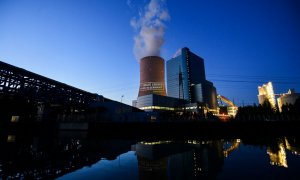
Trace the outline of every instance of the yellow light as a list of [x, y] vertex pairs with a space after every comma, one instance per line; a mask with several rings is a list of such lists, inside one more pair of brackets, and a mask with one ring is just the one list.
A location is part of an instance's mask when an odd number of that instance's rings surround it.
[[270, 159], [270, 164], [273, 165], [281, 166], [287, 168], [288, 168], [288, 164], [287, 163], [285, 149], [283, 143], [280, 143], [279, 146], [279, 150], [276, 152], [272, 152], [270, 148], [268, 148], [267, 153], [269, 155]]
[[13, 122], [14, 123], [19, 121], [19, 116], [12, 116], [11, 118], [11, 122]]
[[164, 144], [168, 144], [172, 142], [173, 141], [160, 141], [146, 142], [142, 142], [144, 141], [140, 142], [140, 144], [147, 145], [153, 145]]
[[7, 142], [15, 142], [16, 138], [16, 136], [14, 135], [8, 135], [7, 140]]

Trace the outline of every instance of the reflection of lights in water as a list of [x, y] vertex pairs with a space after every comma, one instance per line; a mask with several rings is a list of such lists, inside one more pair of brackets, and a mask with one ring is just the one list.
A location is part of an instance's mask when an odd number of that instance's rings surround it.
[[[229, 148], [223, 151], [224, 156], [227, 157], [228, 157], [231, 152], [238, 148], [241, 142], [241, 140], [240, 139], [236, 139]], [[227, 143], [228, 145], [228, 142]]]
[[197, 160], [195, 152], [193, 153], [194, 159], [194, 176], [197, 176]]
[[[189, 144], [200, 145], [207, 145], [213, 143], [213, 141], [204, 141], [192, 140], [188, 140], [183, 143]], [[143, 141], [141, 142], [139, 143], [141, 144], [146, 145], [150, 145], [165, 144], [169, 144], [175, 141], [157, 141], [149, 142]]]
[[300, 155], [300, 148], [298, 147], [294, 147], [289, 144], [291, 143], [289, 143], [287, 138], [285, 136], [285, 145], [287, 150], [291, 151], [293, 155]]
[[[214, 141], [202, 141], [192, 140], [188, 140], [183, 143], [198, 145], [205, 145], [210, 144]], [[159, 141], [147, 142], [143, 141], [141, 142], [140, 143], [140, 144], [147, 145], [151, 145], [164, 144], [168, 144], [174, 142], [172, 141]]]
[[287, 149], [291, 149], [291, 147], [286, 137], [285, 138], [285, 144]]
[[8, 135], [7, 140], [7, 142], [15, 142], [16, 138], [16, 136], [14, 135]]
[[276, 152], [272, 152], [270, 148], [267, 149], [267, 154], [269, 155], [270, 159], [270, 164], [273, 165], [279, 166], [283, 167], [288, 168], [286, 157], [285, 149], [283, 143], [280, 143], [279, 146], [279, 150]]
[[202, 141], [192, 140], [188, 140], [184, 143], [191, 144], [196, 144], [194, 145], [199, 144], [203, 144], [201, 145], [210, 144], [213, 142], [211, 141]]
[[194, 168], [194, 175], [195, 177], [199, 175], [200, 172], [201, 174], [202, 168], [199, 166], [202, 166], [198, 164], [200, 163], [197, 161], [197, 157], [196, 152], [193, 152], [193, 155], [194, 159], [193, 157], [194, 162], [193, 160]]
[[19, 121], [19, 116], [12, 116], [11, 118], [11, 122], [15, 123]]
[[168, 144], [172, 142], [173, 141], [160, 141], [146, 142], [142, 141], [141, 143], [140, 141], [140, 144], [147, 145], [151, 145], [164, 144]]

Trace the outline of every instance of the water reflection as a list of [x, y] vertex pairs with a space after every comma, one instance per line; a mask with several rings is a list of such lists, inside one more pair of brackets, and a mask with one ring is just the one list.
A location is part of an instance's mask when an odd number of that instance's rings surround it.
[[[241, 142], [241, 140], [239, 139], [235, 139], [237, 140], [233, 140], [231, 143], [228, 141], [223, 144], [224, 149], [223, 152], [223, 153], [225, 157], [228, 157], [231, 153], [232, 152], [239, 147], [239, 146]], [[230, 145], [230, 146], [226, 148], [226, 147], [229, 143]]]
[[7, 138], [7, 142], [15, 142], [15, 135], [8, 135]]
[[295, 155], [300, 155], [300, 148], [299, 143], [300, 145], [299, 139], [293, 138], [285, 138], [285, 143], [286, 149], [290, 151]]
[[90, 166], [102, 159], [112, 160], [117, 158], [117, 156], [130, 150], [132, 142], [128, 141], [112, 140], [101, 140], [91, 139], [80, 133], [71, 133], [73, 136], [69, 136], [70, 133], [63, 133], [55, 137], [44, 136], [38, 137], [27, 137], [23, 135], [2, 135], [0, 143], [0, 179], [12, 179], [16, 178], [27, 179], [52, 179], [74, 171], [85, 166]]
[[268, 147], [267, 152], [270, 158], [270, 164], [272, 165], [281, 166], [287, 168], [288, 168], [286, 157], [286, 154], [284, 144], [281, 142], [280, 142], [277, 147]]
[[[55, 136], [49, 136], [45, 135], [36, 137], [30, 137], [23, 134], [9, 134], [1, 135], [0, 144], [0, 179], [52, 179], [62, 177], [59, 179], [78, 179], [87, 177], [90, 179], [113, 179], [117, 178], [124, 179], [220, 179], [236, 177], [232, 172], [240, 174], [239, 178], [252, 171], [247, 165], [250, 160], [255, 161], [261, 173], [254, 177], [260, 178], [267, 177], [283, 177], [288, 178], [299, 177], [299, 173], [297, 169], [300, 163], [300, 146], [299, 139], [292, 137], [288, 137], [268, 139], [231, 139], [207, 140], [203, 139], [183, 140], [145, 141], [125, 140], [111, 140], [95, 138], [91, 135], [81, 132], [61, 132]], [[229, 171], [232, 166], [236, 169], [233, 171]]]
[[138, 163], [139, 171], [139, 178], [142, 179], [191, 179], [199, 177], [206, 178], [211, 178], [215, 177], [222, 168], [224, 155], [222, 149], [222, 141], [189, 141], [179, 142], [173, 141], [175, 142], [160, 143], [162, 144], [156, 143], [155, 144], [142, 142], [135, 145], [135, 150], [137, 154]]

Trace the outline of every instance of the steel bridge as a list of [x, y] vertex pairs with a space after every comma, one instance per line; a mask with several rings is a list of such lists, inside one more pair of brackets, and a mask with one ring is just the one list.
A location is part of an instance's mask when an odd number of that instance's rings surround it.
[[92, 102], [99, 101], [97, 102], [107, 100], [103, 96], [85, 91], [71, 86], [48, 78], [17, 67], [11, 65], [0, 61], [0, 96], [7, 95], [18, 96], [27, 99], [38, 102], [42, 102], [46, 103], [57, 104], [87, 105]]

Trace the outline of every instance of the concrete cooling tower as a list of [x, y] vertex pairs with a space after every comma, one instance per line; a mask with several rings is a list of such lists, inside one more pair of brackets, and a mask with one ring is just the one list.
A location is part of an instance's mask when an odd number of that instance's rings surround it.
[[138, 97], [150, 94], [156, 94], [166, 96], [166, 93], [164, 77], [164, 61], [165, 60], [160, 57], [156, 56], [149, 56], [142, 58], [140, 61], [140, 85]]

